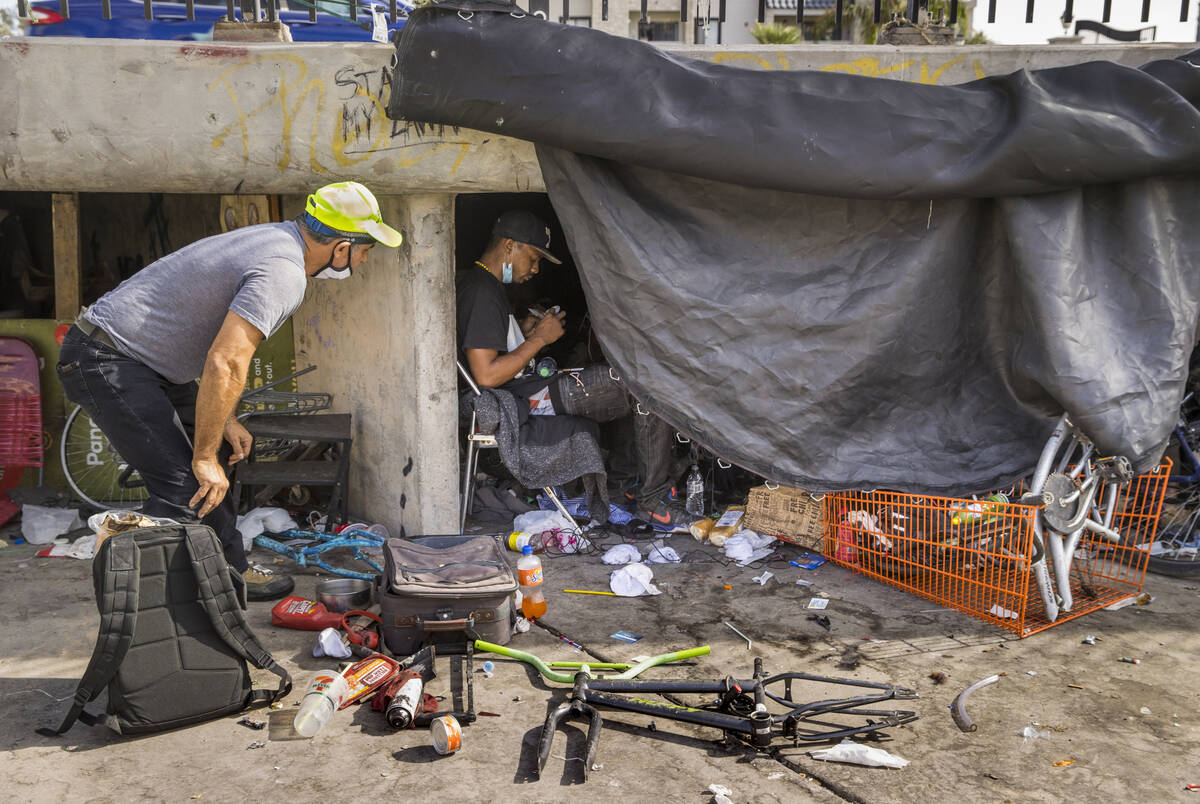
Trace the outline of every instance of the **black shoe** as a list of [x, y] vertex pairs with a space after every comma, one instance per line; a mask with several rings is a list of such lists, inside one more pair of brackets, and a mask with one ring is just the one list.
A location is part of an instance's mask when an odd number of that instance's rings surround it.
[[636, 515], [640, 519], [652, 525], [657, 529], [684, 529], [699, 518], [687, 512], [683, 505], [671, 498], [662, 499], [651, 509], [639, 508]]
[[268, 568], [260, 565], [252, 565], [242, 573], [242, 577], [246, 584], [247, 596], [247, 601], [267, 601], [280, 599], [292, 592], [294, 585], [293, 579], [287, 576], [280, 575]]

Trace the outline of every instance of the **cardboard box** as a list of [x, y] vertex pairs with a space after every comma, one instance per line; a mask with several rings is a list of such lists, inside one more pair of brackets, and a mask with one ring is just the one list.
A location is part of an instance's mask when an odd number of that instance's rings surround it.
[[764, 485], [750, 489], [745, 522], [746, 527], [819, 553], [823, 551], [823, 541], [824, 525], [822, 496], [815, 497], [802, 489], [781, 486], [771, 487]]

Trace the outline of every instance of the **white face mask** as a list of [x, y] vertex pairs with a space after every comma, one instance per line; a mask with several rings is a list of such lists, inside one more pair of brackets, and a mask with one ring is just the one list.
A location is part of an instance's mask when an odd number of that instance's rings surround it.
[[342, 269], [336, 269], [328, 265], [314, 275], [315, 279], [342, 280], [349, 278], [353, 272], [349, 267]]
[[349, 241], [339, 241], [348, 243], [349, 248], [347, 254], [347, 265], [341, 269], [333, 267], [334, 253], [339, 243], [335, 245], [325, 266], [313, 276], [317, 279], [341, 280], [349, 278], [352, 272], [349, 262], [352, 258], [353, 243]]

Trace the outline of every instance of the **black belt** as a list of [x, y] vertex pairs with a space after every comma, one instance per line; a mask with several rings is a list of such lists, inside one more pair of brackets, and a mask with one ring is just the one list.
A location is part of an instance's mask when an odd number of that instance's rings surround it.
[[81, 315], [75, 320], [74, 324], [84, 335], [88, 336], [90, 340], [102, 344], [119, 352], [121, 351], [110, 336], [103, 329]]

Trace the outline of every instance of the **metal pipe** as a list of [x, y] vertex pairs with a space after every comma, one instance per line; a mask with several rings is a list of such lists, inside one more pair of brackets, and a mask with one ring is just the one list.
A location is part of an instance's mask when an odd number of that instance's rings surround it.
[[766, 0], [758, 0], [758, 5], [757, 20], [760, 24], [765, 22], [765, 14]]
[[31, 15], [31, 10], [27, 1], [28, 0], [17, 0], [18, 16], [20, 18], [29, 18]]
[[[988, 23], [995, 23], [996, 11], [996, 0], [989, 0], [988, 13]], [[876, 21], [878, 21], [878, 12], [876, 16]], [[877, 1], [877, 9], [878, 7], [878, 0]]]
[[1150, 5], [1150, 0], [1143, 0], [1141, 22], [1145, 23], [1149, 21]]
[[[186, 17], [188, 21], [195, 21], [195, 0], [185, 0], [185, 7]], [[105, 0], [106, 5], [110, 0]]]
[[149, 21], [153, 19], [153, 9], [152, 0], [143, 0], [144, 12], [144, 18]]
[[1033, 22], [1035, 0], [1027, 0], [1026, 19], [1026, 24], [1029, 24]]
[[111, 0], [103, 0], [102, 5], [102, 18], [106, 20], [112, 20], [111, 5]]

